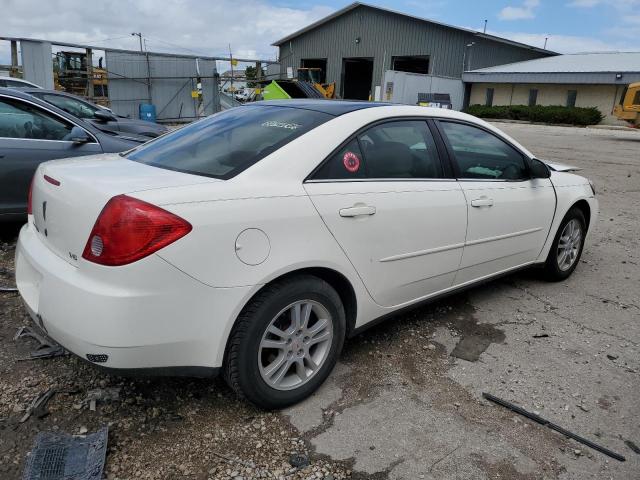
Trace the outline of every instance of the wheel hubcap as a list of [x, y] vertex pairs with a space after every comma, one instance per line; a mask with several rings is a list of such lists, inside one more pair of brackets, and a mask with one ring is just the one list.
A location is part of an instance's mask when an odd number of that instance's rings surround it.
[[582, 229], [580, 223], [575, 219], [571, 219], [564, 228], [559, 239], [557, 253], [557, 262], [560, 270], [565, 271], [571, 268], [576, 261], [581, 247], [582, 239]]
[[306, 383], [319, 371], [329, 354], [333, 337], [333, 325], [331, 316], [327, 309], [319, 303], [311, 300], [300, 300], [286, 307], [273, 318], [264, 333], [260, 343], [258, 355], [258, 366], [263, 380], [271, 387], [278, 390], [289, 390], [297, 388]]

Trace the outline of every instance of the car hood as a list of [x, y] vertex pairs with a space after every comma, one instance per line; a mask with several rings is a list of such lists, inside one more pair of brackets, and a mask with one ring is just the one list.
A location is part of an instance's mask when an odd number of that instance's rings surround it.
[[570, 172], [577, 171], [581, 170], [581, 168], [573, 166], [557, 163], [551, 162], [544, 160], [542, 160], [546, 165], [554, 171], [561, 172]]
[[126, 125], [143, 127], [148, 130], [152, 130], [161, 133], [168, 131], [167, 127], [163, 125], [148, 121], [123, 117], [118, 117], [118, 124], [122, 125]]

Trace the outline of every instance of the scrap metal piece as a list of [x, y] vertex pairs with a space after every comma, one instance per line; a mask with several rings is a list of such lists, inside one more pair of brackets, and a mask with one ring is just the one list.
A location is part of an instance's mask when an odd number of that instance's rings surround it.
[[66, 352], [64, 348], [51, 339], [40, 334], [26, 326], [22, 326], [16, 333], [13, 340], [17, 340], [21, 338], [28, 337], [35, 339], [40, 344], [34, 351], [30, 352], [30, 358], [34, 359], [39, 358], [51, 358], [64, 355]]
[[540, 424], [558, 432], [567, 437], [575, 440], [585, 445], [610, 457], [622, 462], [626, 461], [626, 458], [606, 448], [594, 443], [587, 439], [565, 429], [533, 413], [529, 412], [514, 404], [494, 396], [488, 393], [483, 392], [482, 394], [484, 398], [499, 405], [507, 408], [514, 412], [526, 417]]
[[26, 461], [25, 469], [21, 480], [101, 480], [103, 473], [106, 456], [108, 437], [108, 427], [103, 427], [99, 431], [82, 437], [74, 436], [64, 433], [40, 432], [36, 438], [34, 447]]
[[49, 413], [46, 409], [46, 405], [56, 392], [56, 389], [50, 388], [34, 398], [22, 417], [19, 422], [24, 423], [33, 413], [36, 417], [41, 418], [45, 416]]

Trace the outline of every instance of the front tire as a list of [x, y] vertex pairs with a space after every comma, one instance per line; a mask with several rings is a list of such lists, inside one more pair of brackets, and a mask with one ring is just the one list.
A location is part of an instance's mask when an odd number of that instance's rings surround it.
[[583, 213], [580, 209], [573, 207], [565, 216], [559, 227], [548, 255], [544, 268], [545, 278], [550, 281], [562, 281], [569, 277], [578, 265], [583, 250], [586, 233], [586, 221]]
[[252, 299], [239, 316], [230, 336], [224, 363], [225, 380], [239, 396], [264, 409], [282, 408], [298, 402], [312, 394], [324, 381], [335, 366], [344, 342], [346, 327], [344, 308], [338, 294], [326, 281], [311, 275], [297, 275], [266, 287]]

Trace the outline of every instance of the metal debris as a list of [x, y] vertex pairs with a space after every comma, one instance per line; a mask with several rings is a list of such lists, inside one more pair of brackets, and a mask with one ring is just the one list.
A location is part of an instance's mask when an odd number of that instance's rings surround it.
[[18, 289], [14, 287], [0, 287], [0, 292], [5, 293], [13, 293], [18, 291]]
[[102, 480], [108, 440], [108, 428], [104, 427], [97, 432], [81, 437], [71, 435], [64, 433], [40, 432], [36, 438], [34, 447], [27, 459], [22, 480]]
[[593, 449], [622, 462], [626, 461], [626, 458], [606, 448], [594, 443], [587, 439], [565, 429], [545, 419], [536, 414], [527, 411], [507, 401], [483, 392], [482, 394], [484, 398], [499, 405], [507, 408], [514, 412], [524, 416], [540, 424], [558, 432], [567, 437], [575, 440]]
[[30, 352], [30, 359], [36, 359], [51, 358], [64, 355], [66, 352], [64, 348], [51, 339], [36, 332], [27, 326], [19, 328], [14, 337], [14, 341], [21, 338], [28, 337], [32, 338], [39, 342], [40, 345], [34, 351]]
[[108, 388], [98, 388], [88, 391], [84, 402], [89, 405], [89, 409], [92, 411], [96, 411], [96, 404], [99, 402], [104, 403], [117, 401], [120, 399], [120, 395], [121, 387], [110, 387]]
[[46, 407], [47, 403], [53, 396], [56, 392], [56, 389], [50, 388], [34, 398], [22, 417], [19, 422], [23, 423], [27, 420], [33, 415], [39, 418], [45, 417], [49, 413]]

